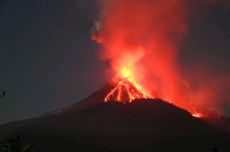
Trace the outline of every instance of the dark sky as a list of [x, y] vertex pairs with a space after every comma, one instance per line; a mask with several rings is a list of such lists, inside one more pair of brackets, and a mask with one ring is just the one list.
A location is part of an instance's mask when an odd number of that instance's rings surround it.
[[[12, 121], [34, 117], [41, 115], [58, 108], [69, 105], [86, 97], [103, 85], [107, 81], [106, 70], [108, 63], [100, 61], [98, 57], [99, 46], [90, 40], [91, 29], [96, 13], [96, 5], [94, 0], [11, 0], [2, 0], [0, 3], [0, 66], [1, 70], [0, 79], [0, 90], [7, 90], [6, 97], [0, 99], [0, 124]], [[181, 48], [181, 61], [186, 65], [195, 65], [201, 61], [208, 64], [217, 74], [229, 74], [230, 58], [230, 9], [224, 5], [215, 5], [210, 8], [207, 14], [201, 18], [190, 21], [190, 30]], [[230, 114], [230, 108], [225, 112]]]

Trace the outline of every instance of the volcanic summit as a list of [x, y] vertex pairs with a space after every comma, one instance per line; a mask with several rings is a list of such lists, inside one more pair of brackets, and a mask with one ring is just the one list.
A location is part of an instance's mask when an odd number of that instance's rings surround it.
[[141, 87], [135, 83], [135, 84], [132, 82], [127, 78], [115, 78], [111, 83], [112, 87], [113, 85], [114, 87], [108, 94], [105, 98], [105, 102], [114, 101], [125, 103], [129, 103], [136, 99], [143, 99], [148, 97], [143, 93], [142, 92]]
[[143, 99], [152, 98], [147, 92], [147, 91], [143, 89], [143, 87], [137, 83], [134, 77], [133, 71], [125, 66], [121, 71], [119, 75], [114, 78], [110, 83], [111, 86], [113, 87], [105, 97], [104, 100], [106, 102], [110, 102], [112, 101], [124, 103], [130, 103], [136, 99]]

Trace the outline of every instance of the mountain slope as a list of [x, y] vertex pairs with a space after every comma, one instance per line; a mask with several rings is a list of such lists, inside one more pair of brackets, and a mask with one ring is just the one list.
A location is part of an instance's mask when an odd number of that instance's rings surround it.
[[[137, 151], [153, 150], [153, 145], [158, 147], [158, 150], [167, 151], [165, 148], [169, 145], [178, 151], [182, 147], [181, 151], [184, 151], [188, 147], [192, 147], [198, 145], [205, 146], [207, 150], [214, 143], [220, 145], [226, 142], [230, 141], [228, 132], [219, 129], [203, 121], [203, 120], [192, 117], [191, 114], [173, 105], [158, 99], [138, 99], [129, 104], [125, 104], [114, 102], [103, 102], [104, 96], [114, 87], [107, 85], [100, 90], [96, 92], [86, 99], [73, 105], [50, 113], [41, 117], [29, 120], [21, 121], [0, 126], [0, 137], [5, 138], [13, 135], [19, 133], [24, 136], [29, 143], [34, 143], [37, 151], [44, 145], [46, 150], [55, 151], [66, 151], [65, 149], [69, 147], [71, 151], [76, 151], [80, 149], [84, 151], [93, 151], [92, 146], [95, 151], [124, 151], [130, 150]], [[230, 151], [230, 145], [226, 148], [225, 143], [222, 147]], [[182, 142], [185, 146], [178, 145], [177, 141]]]

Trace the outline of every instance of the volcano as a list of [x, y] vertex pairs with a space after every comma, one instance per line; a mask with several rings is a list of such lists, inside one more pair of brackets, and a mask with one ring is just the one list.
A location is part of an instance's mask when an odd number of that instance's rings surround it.
[[[160, 99], [154, 99], [146, 97], [134, 84], [126, 79], [120, 79], [114, 83], [109, 83], [91, 95], [87, 98], [68, 107], [56, 110], [38, 118], [10, 123], [0, 126], [0, 137], [3, 141], [17, 134], [21, 135], [26, 143], [33, 145], [33, 151], [37, 152], [42, 151], [53, 151], [58, 152], [69, 151], [82, 151], [86, 152], [91, 151], [163, 151], [165, 152], [170, 151], [185, 151], [189, 152], [194, 150], [200, 152], [213, 150], [211, 148], [219, 148], [224, 151], [230, 151], [229, 141], [230, 136], [228, 131], [219, 128], [199, 118], [195, 118], [188, 112]], [[120, 100], [116, 101], [118, 98], [118, 94], [120, 94]]]

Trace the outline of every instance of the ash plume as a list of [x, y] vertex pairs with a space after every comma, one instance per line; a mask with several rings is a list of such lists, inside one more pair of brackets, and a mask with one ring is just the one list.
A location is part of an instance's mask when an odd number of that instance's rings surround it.
[[[110, 72], [119, 73], [123, 67], [129, 67], [134, 73], [136, 81], [155, 98], [161, 98], [170, 102], [193, 113], [199, 112], [204, 113], [208, 113], [209, 110], [218, 110], [210, 106], [211, 107], [206, 106], [207, 102], [215, 100], [219, 97], [219, 90], [217, 85], [210, 87], [204, 83], [200, 83], [198, 87], [193, 87], [194, 82], [195, 80], [188, 77], [182, 72], [181, 65], [179, 60], [180, 48], [184, 38], [189, 33], [189, 28], [188, 23], [191, 18], [199, 16], [202, 11], [199, 7], [206, 6], [207, 10], [213, 3], [227, 3], [223, 1], [207, 0], [203, 0], [196, 2], [184, 0], [105, 0], [100, 0], [101, 8], [101, 13], [99, 19], [96, 21], [92, 39], [99, 43], [103, 47], [100, 51], [100, 57], [102, 60], [109, 61], [111, 68]], [[199, 76], [199, 79], [208, 80], [204, 78], [208, 75], [203, 74], [206, 76]], [[194, 75], [192, 69], [189, 74]]]

